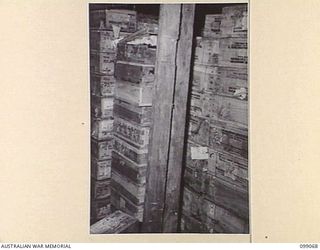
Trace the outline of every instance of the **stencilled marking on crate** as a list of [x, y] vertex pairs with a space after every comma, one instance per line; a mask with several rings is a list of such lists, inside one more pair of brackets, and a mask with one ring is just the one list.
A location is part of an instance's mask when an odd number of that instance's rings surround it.
[[118, 134], [123, 136], [128, 139], [140, 146], [143, 147], [147, 146], [149, 142], [149, 136], [150, 128], [146, 127], [142, 127], [136, 124], [126, 121], [126, 120], [119, 117], [115, 117], [114, 122], [114, 132]]
[[148, 153], [147, 149], [139, 149], [135, 148], [131, 145], [119, 138], [118, 139], [115, 135], [114, 142], [114, 150], [122, 155], [123, 155], [131, 160], [136, 163], [140, 165], [141, 164], [146, 164], [147, 162]]
[[91, 135], [94, 138], [98, 140], [101, 140], [111, 138], [113, 133], [113, 120], [111, 119], [96, 119], [92, 121], [91, 130], [92, 130]]
[[101, 141], [91, 140], [91, 145], [92, 155], [96, 157], [99, 160], [106, 160], [111, 158], [112, 151], [113, 147], [113, 140], [109, 140]]
[[93, 158], [91, 161], [91, 171], [92, 175], [95, 179], [100, 180], [106, 179], [111, 177], [111, 160], [98, 161], [98, 160]]

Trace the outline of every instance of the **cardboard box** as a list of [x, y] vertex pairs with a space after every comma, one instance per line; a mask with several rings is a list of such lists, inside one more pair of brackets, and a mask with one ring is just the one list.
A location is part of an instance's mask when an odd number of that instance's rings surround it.
[[92, 156], [99, 160], [106, 160], [111, 159], [112, 152], [113, 146], [113, 140], [109, 139], [111, 140], [98, 141], [93, 139], [91, 139], [91, 150]]
[[113, 75], [111, 76], [103, 74], [95, 73], [90, 73], [90, 74], [91, 94], [97, 96], [113, 96], [114, 94], [115, 83], [115, 79]]
[[134, 144], [141, 148], [145, 148], [148, 146], [149, 140], [149, 136], [150, 129], [147, 127], [143, 127], [133, 122], [130, 122], [126, 120], [116, 116], [114, 120], [114, 132], [116, 133], [119, 138], [125, 138]]
[[154, 65], [147, 65], [143, 64], [126, 62], [122, 61], [117, 61], [115, 69], [115, 76], [117, 80], [121, 80], [130, 82], [138, 84], [151, 84], [154, 82], [155, 76], [155, 69]]
[[99, 140], [109, 139], [112, 138], [113, 132], [113, 119], [110, 119], [106, 118], [108, 119], [93, 119], [91, 125], [91, 135], [94, 139]]
[[107, 160], [100, 161], [92, 157], [91, 162], [91, 176], [97, 180], [103, 180], [111, 178], [111, 163], [112, 163], [111, 159]]

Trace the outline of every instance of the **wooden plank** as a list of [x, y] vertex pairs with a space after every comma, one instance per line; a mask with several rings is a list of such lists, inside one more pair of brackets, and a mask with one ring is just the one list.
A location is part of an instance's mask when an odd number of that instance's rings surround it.
[[170, 143], [170, 149], [168, 166], [165, 205], [163, 228], [163, 232], [177, 232], [178, 228], [178, 213], [180, 209], [180, 192], [182, 169], [184, 145], [186, 132], [184, 128], [186, 127], [186, 117], [188, 96], [190, 76], [190, 68], [193, 34], [193, 26], [195, 10], [195, 4], [183, 4], [182, 8], [180, 37], [179, 37], [177, 53], [177, 66], [174, 99], [174, 107], [172, 115], [172, 123]]
[[129, 215], [121, 211], [118, 210], [113, 213], [107, 216], [101, 220], [97, 222], [90, 227], [90, 233], [93, 234], [113, 234], [122, 233], [129, 229], [132, 233], [132, 229], [133, 225], [138, 225], [138, 221], [136, 219]]
[[179, 33], [181, 6], [180, 4], [172, 4], [168, 5], [164, 4], [160, 6], [159, 30], [159, 34], [157, 46], [157, 59], [156, 63], [153, 108], [154, 122], [151, 133], [149, 156], [149, 166], [147, 170], [147, 178], [146, 187], [147, 191], [145, 199], [145, 208], [144, 219], [142, 227], [142, 232], [156, 233], [162, 231], [162, 218], [164, 207], [165, 191], [170, 134], [171, 130], [171, 119], [175, 77], [175, 67], [177, 43]]

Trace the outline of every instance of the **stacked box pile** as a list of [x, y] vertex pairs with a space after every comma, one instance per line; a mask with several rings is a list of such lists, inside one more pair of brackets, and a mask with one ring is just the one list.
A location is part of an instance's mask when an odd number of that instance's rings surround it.
[[247, 67], [247, 5], [237, 5], [223, 8], [221, 15], [207, 15], [203, 32], [203, 37], [198, 37], [194, 63], [191, 103], [189, 121], [189, 129], [185, 170], [181, 227], [181, 232], [228, 233], [249, 233], [248, 222], [249, 213], [248, 192], [248, 82]]
[[156, 47], [157, 37], [148, 33], [137, 32], [137, 33], [121, 41], [118, 45], [117, 61], [115, 68], [116, 87], [115, 92], [114, 117], [114, 142], [111, 178], [111, 203], [113, 210], [120, 210], [132, 216], [141, 222], [143, 217], [143, 211], [145, 194], [146, 174], [149, 137], [151, 123], [152, 105], [152, 91], [153, 87], [156, 55]]
[[114, 76], [116, 56], [117, 42], [131, 33], [127, 32], [134, 32], [136, 27], [135, 22], [135, 15], [132, 11], [118, 10], [100, 10], [90, 12], [90, 70], [91, 104], [91, 224], [103, 218], [111, 212], [110, 192], [112, 154], [113, 142], [113, 126], [114, 122], [113, 115], [114, 96], [115, 80]]

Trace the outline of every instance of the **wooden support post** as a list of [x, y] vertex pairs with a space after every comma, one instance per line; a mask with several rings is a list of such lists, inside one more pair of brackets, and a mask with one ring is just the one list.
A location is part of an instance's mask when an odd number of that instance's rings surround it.
[[177, 51], [177, 61], [176, 76], [174, 98], [174, 107], [172, 115], [172, 122], [169, 159], [168, 163], [167, 178], [166, 192], [164, 216], [163, 227], [163, 232], [177, 232], [178, 228], [178, 214], [180, 210], [181, 177], [182, 173], [183, 156], [185, 136], [186, 117], [188, 96], [190, 77], [190, 69], [192, 48], [193, 28], [195, 8], [195, 4], [182, 4], [182, 10], [180, 32]]
[[192, 43], [194, 12], [194, 5], [169, 4], [165, 4], [160, 6], [159, 30], [156, 69], [156, 78], [154, 88], [153, 113], [154, 121], [151, 133], [149, 153], [149, 165], [147, 171], [146, 193], [144, 215], [144, 219], [141, 231], [153, 233], [166, 231], [175, 232], [177, 229], [177, 214], [179, 206], [182, 155], [183, 149], [186, 107], [189, 85], [190, 59]]

